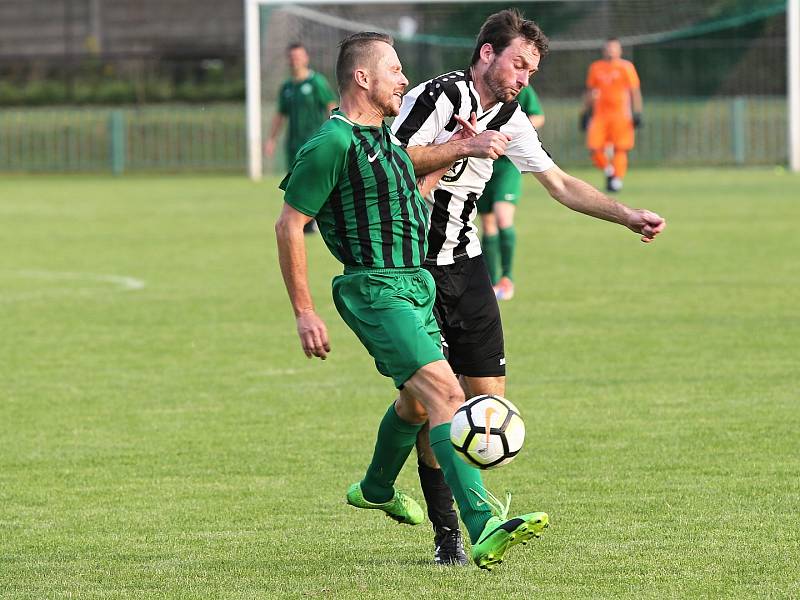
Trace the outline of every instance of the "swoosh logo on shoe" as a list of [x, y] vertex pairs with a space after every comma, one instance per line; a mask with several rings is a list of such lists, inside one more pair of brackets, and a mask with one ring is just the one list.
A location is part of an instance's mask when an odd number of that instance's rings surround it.
[[370, 156], [368, 156], [368, 160], [370, 163], [373, 162], [378, 157], [379, 153], [376, 152], [374, 155]]
[[481, 539], [480, 539], [478, 543], [481, 543], [490, 537], [496, 532], [501, 529], [503, 529], [509, 533], [512, 533], [516, 528], [525, 523], [525, 520], [518, 518], [513, 518], [501, 524]]

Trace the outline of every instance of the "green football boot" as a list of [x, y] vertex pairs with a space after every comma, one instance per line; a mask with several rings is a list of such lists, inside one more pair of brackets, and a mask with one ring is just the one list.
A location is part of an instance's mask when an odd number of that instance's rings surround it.
[[508, 519], [507, 515], [510, 504], [511, 495], [507, 493], [507, 500], [505, 505], [485, 489], [487, 497], [484, 497], [474, 490], [472, 490], [482, 501], [491, 507], [494, 514], [486, 524], [476, 543], [472, 546], [471, 555], [473, 560], [478, 567], [490, 570], [497, 564], [501, 563], [507, 550], [518, 543], [526, 544], [531, 538], [539, 538], [545, 528], [549, 527], [549, 519], [547, 514], [543, 512], [530, 513]]
[[423, 510], [416, 501], [409, 496], [399, 491], [395, 491], [394, 497], [389, 501], [382, 503], [374, 503], [370, 502], [364, 498], [359, 481], [350, 486], [346, 495], [347, 503], [357, 508], [382, 510], [389, 517], [398, 522], [413, 525], [419, 524], [423, 522], [425, 517]]

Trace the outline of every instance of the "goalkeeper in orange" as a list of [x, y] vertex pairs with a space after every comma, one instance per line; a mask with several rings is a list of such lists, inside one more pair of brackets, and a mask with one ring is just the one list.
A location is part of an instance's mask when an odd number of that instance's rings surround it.
[[[627, 153], [634, 147], [634, 129], [641, 125], [642, 98], [639, 79], [633, 64], [629, 61], [622, 59], [622, 47], [619, 39], [611, 38], [605, 42], [602, 60], [597, 60], [590, 65], [587, 76], [583, 112], [581, 116], [581, 128], [587, 132], [586, 143], [591, 155], [592, 162], [606, 174], [606, 189], [611, 192], [621, 191], [628, 164]], [[609, 161], [609, 147], [614, 151]]]

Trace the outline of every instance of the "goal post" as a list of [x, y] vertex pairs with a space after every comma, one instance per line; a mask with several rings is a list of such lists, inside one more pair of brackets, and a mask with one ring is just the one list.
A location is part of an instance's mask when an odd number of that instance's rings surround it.
[[787, 78], [788, 132], [789, 169], [796, 173], [800, 172], [800, 0], [787, 0]]

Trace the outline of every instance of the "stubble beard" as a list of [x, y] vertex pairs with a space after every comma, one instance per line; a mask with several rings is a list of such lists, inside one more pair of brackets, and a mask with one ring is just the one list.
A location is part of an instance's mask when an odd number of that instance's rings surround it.
[[515, 100], [518, 94], [516, 91], [512, 92], [510, 88], [504, 85], [500, 80], [496, 73], [496, 62], [493, 62], [488, 68], [485, 74], [484, 81], [492, 94], [496, 102], [502, 102], [506, 103]]
[[393, 93], [388, 97], [380, 97], [375, 93], [371, 98], [372, 103], [378, 108], [384, 117], [393, 117], [399, 115], [399, 107], [395, 105], [394, 94]]

